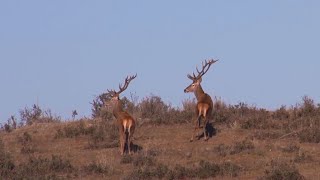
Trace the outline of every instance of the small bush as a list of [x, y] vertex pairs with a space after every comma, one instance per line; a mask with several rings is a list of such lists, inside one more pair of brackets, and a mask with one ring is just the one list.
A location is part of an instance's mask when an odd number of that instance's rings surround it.
[[32, 142], [32, 137], [28, 132], [24, 132], [22, 136], [18, 136], [18, 142], [21, 143], [22, 147], [21, 149], [21, 153], [25, 154], [29, 154], [34, 153], [37, 151], [36, 147]]
[[[113, 119], [113, 115], [112, 113], [105, 105], [106, 102], [110, 101], [110, 96], [107, 95], [107, 93], [103, 93], [95, 98], [91, 104], [92, 104], [92, 109], [91, 107], [92, 113], [92, 117], [95, 118], [100, 118], [107, 121], [111, 121]], [[127, 110], [128, 112], [133, 113], [137, 108], [134, 102], [132, 102], [128, 99], [125, 97], [121, 99], [122, 107], [122, 108]], [[132, 97], [133, 99], [135, 98], [133, 97]]]
[[52, 113], [50, 109], [43, 111], [40, 107], [40, 106], [34, 104], [32, 108], [29, 108], [27, 107], [22, 110], [20, 110], [20, 115], [22, 123], [22, 124], [31, 125], [35, 123], [45, 123], [60, 122], [61, 120], [62, 119], [58, 116], [56, 116], [52, 115]]
[[132, 156], [128, 155], [126, 155], [122, 157], [120, 163], [123, 164], [130, 164], [134, 161], [133, 160]]
[[248, 139], [245, 140], [240, 142], [236, 142], [232, 149], [233, 150], [229, 153], [232, 155], [237, 154], [243, 152], [247, 152], [254, 149], [255, 148], [253, 142], [248, 140]]
[[297, 153], [294, 159], [294, 162], [297, 163], [305, 163], [312, 162], [313, 160], [312, 156], [310, 155], [306, 152], [300, 152], [298, 153]]
[[185, 120], [183, 121], [188, 122], [190, 123], [195, 115], [196, 115], [195, 113], [196, 103], [195, 99], [190, 100], [189, 98], [188, 100], [184, 100], [182, 103], [181, 117], [180, 117], [182, 121]]
[[31, 142], [32, 142], [32, 137], [28, 132], [24, 132], [22, 136], [18, 136], [18, 142], [20, 142], [22, 144], [27, 144]]
[[237, 177], [240, 173], [241, 171], [241, 167], [235, 164], [228, 162], [226, 162], [220, 165], [220, 172], [221, 176]]
[[288, 120], [290, 118], [290, 114], [286, 108], [286, 106], [281, 106], [280, 108], [275, 111], [274, 111], [272, 115], [273, 119], [280, 120]]
[[104, 164], [93, 162], [88, 165], [83, 167], [83, 170], [86, 172], [90, 174], [107, 174], [111, 171], [110, 170], [109, 166], [108, 166]]
[[142, 153], [139, 154], [135, 157], [133, 161], [133, 165], [138, 167], [147, 166], [152, 166], [156, 164], [156, 163], [153, 157], [151, 156], [145, 155]]
[[224, 144], [221, 144], [215, 147], [214, 148], [214, 152], [218, 154], [220, 156], [224, 157], [228, 155], [233, 155], [238, 154], [242, 152], [248, 152], [252, 151], [255, 147], [252, 141], [251, 141], [247, 139], [246, 140], [238, 142], [234, 142], [236, 143], [232, 146], [228, 146]]
[[292, 153], [297, 152], [301, 149], [300, 148], [298, 145], [292, 143], [288, 145], [289, 146], [283, 147], [281, 148], [282, 152], [288, 153]]
[[221, 170], [219, 165], [218, 164], [210, 163], [205, 161], [201, 161], [200, 163], [200, 167], [196, 168], [195, 171], [195, 176], [200, 178], [203, 179], [213, 177], [215, 177], [221, 174]]
[[11, 116], [4, 125], [1, 125], [1, 129], [5, 131], [6, 132], [10, 133], [11, 132], [15, 129], [17, 128], [17, 118], [16, 120], [15, 116]]
[[215, 152], [220, 156], [224, 157], [230, 154], [232, 148], [231, 147], [224, 144], [222, 144], [218, 145], [218, 146], [214, 148], [214, 152]]
[[168, 166], [161, 164], [157, 164], [153, 160], [151, 164], [149, 158], [142, 160], [138, 157], [139, 161], [144, 163], [133, 164], [135, 168], [131, 174], [125, 179], [153, 179], [157, 178], [162, 179], [192, 179], [194, 178], [199, 179], [204, 179], [213, 178], [218, 176], [222, 176], [237, 177], [242, 169], [235, 164], [229, 163], [216, 164], [205, 161], [201, 161], [197, 167], [190, 168], [179, 165], [176, 165], [173, 169], [169, 169]]
[[167, 178], [171, 180], [176, 179], [183, 179], [192, 178], [196, 177], [195, 171], [192, 169], [187, 168], [180, 165], [176, 165], [175, 168], [169, 171], [168, 172]]
[[119, 147], [119, 133], [118, 126], [115, 124], [103, 121], [99, 123], [98, 123], [93, 126], [92, 134], [91, 135], [90, 133], [88, 145], [89, 143], [89, 148], [93, 149], [104, 148], [114, 148]]
[[93, 134], [94, 128], [92, 127], [87, 127], [85, 126], [85, 122], [82, 120], [79, 121], [68, 125], [62, 129], [58, 129], [56, 132], [55, 137], [55, 139], [64, 138], [71, 138], [80, 137], [78, 136]]
[[74, 169], [69, 160], [64, 160], [59, 156], [52, 155], [51, 159], [47, 158], [37, 157], [30, 157], [28, 161], [28, 162], [21, 164], [15, 169], [15, 173], [14, 174], [13, 173], [11, 178], [14, 179], [25, 179], [26, 176], [30, 179], [57, 179], [56, 173], [70, 173], [75, 170]]
[[318, 127], [314, 128], [310, 128], [302, 130], [298, 135], [298, 136], [300, 140], [300, 142], [315, 143], [319, 143], [320, 141], [320, 128], [316, 128]]
[[300, 174], [298, 170], [295, 166], [294, 164], [280, 161], [272, 161], [271, 164], [270, 168], [269, 168], [265, 171], [265, 175], [259, 179], [266, 180], [272, 180], [276, 179], [283, 180], [304, 180], [305, 178]]
[[109, 100], [110, 100], [110, 97], [106, 94], [108, 93], [103, 93], [95, 98], [91, 104], [92, 104], [92, 109], [91, 107], [92, 113], [92, 118], [101, 118], [107, 120], [112, 118], [112, 113], [108, 112], [109, 111], [105, 108], [104, 103]]
[[4, 145], [2, 141], [2, 139], [0, 139], [0, 176], [4, 178], [9, 177], [12, 173], [14, 171], [15, 165], [12, 159], [10, 154], [5, 151], [5, 149]]
[[280, 132], [276, 132], [266, 131], [258, 130], [260, 131], [256, 131], [252, 136], [252, 137], [257, 139], [259, 140], [274, 139], [279, 139], [277, 138], [281, 137], [281, 133]]

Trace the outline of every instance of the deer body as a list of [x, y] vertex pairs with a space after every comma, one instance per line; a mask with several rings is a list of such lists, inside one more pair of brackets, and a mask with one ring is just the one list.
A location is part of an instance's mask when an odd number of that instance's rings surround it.
[[120, 91], [119, 92], [111, 91], [108, 90], [108, 94], [112, 97], [109, 103], [107, 103], [107, 104], [112, 106], [113, 112], [114, 117], [117, 119], [117, 123], [119, 131], [120, 143], [120, 152], [122, 156], [125, 152], [126, 143], [128, 148], [129, 154], [131, 154], [132, 153], [131, 148], [131, 142], [133, 134], [135, 130], [135, 121], [133, 117], [127, 112], [123, 110], [121, 101], [119, 97], [120, 93], [122, 93], [128, 86], [131, 80], [132, 80], [137, 76], [133, 76], [131, 77], [127, 77], [125, 83], [124, 87], [118, 86], [120, 87]]
[[189, 75], [187, 77], [193, 81], [193, 83], [187, 87], [184, 91], [186, 93], [192, 92], [194, 93], [197, 100], [197, 104], [195, 108], [196, 113], [197, 117], [195, 123], [195, 127], [194, 131], [190, 140], [192, 142], [194, 139], [195, 134], [196, 134], [198, 129], [201, 128], [201, 119], [203, 119], [203, 128], [204, 136], [205, 140], [208, 140], [206, 129], [208, 123], [208, 119], [211, 116], [213, 108], [213, 102], [210, 96], [206, 93], [204, 91], [201, 86], [202, 78], [202, 77], [209, 69], [211, 65], [217, 61], [218, 60], [210, 60], [209, 62], [205, 61], [205, 63], [202, 68], [202, 72], [197, 69], [198, 75], [197, 77], [193, 72], [193, 76]]

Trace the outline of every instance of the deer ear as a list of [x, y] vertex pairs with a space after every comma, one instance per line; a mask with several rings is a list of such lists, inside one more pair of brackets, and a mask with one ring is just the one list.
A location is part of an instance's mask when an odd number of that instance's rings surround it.
[[197, 82], [200, 83], [202, 82], [202, 77], [200, 77]]

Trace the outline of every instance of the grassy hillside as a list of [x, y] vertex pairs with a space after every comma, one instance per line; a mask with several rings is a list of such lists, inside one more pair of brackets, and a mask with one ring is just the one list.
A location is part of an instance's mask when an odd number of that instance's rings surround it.
[[[148, 105], [144, 104], [144, 110], [137, 108], [132, 112], [137, 118], [138, 126], [134, 135], [135, 155], [120, 156], [118, 145], [118, 131], [113, 121], [100, 118], [75, 120], [71, 122], [47, 121], [35, 122], [7, 131], [3, 130], [0, 134], [0, 172], [3, 179], [122, 179], [223, 179], [320, 179], [320, 106], [314, 104], [312, 100], [305, 98], [302, 103], [290, 108], [283, 107], [273, 112], [254, 107], [250, 107], [242, 103], [235, 105], [226, 105], [220, 102], [215, 105], [216, 110], [213, 116], [213, 136], [206, 142], [201, 138], [193, 143], [189, 142], [193, 129], [191, 122], [187, 118], [190, 113], [187, 106], [182, 110], [174, 109], [158, 110], [160, 114], [142, 115]], [[162, 101], [155, 101], [156, 105]]]

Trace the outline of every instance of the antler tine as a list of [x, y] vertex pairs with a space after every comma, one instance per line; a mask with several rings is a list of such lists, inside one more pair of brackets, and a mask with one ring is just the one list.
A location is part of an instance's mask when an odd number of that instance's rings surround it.
[[196, 81], [196, 77], [193, 71], [193, 76], [189, 74], [187, 76], [188, 78], [194, 81], [195, 79]]
[[208, 61], [206, 59], [203, 63], [202, 61], [202, 70], [200, 71], [199, 72], [198, 67], [196, 68], [198, 73], [198, 76], [195, 78], [199, 79], [200, 78], [207, 73], [208, 70], [210, 69], [211, 65], [218, 61], [219, 60], [214, 60], [212, 59]]
[[137, 74], [132, 76], [127, 76], [125, 80], [125, 85], [124, 83], [123, 88], [121, 84], [119, 84], [119, 88], [121, 90], [117, 93], [119, 94], [125, 91], [128, 87], [128, 86], [132, 80], [136, 78], [137, 76]]
[[111, 90], [107, 89], [107, 95], [112, 96], [113, 96], [117, 93], [116, 92], [115, 90]]

